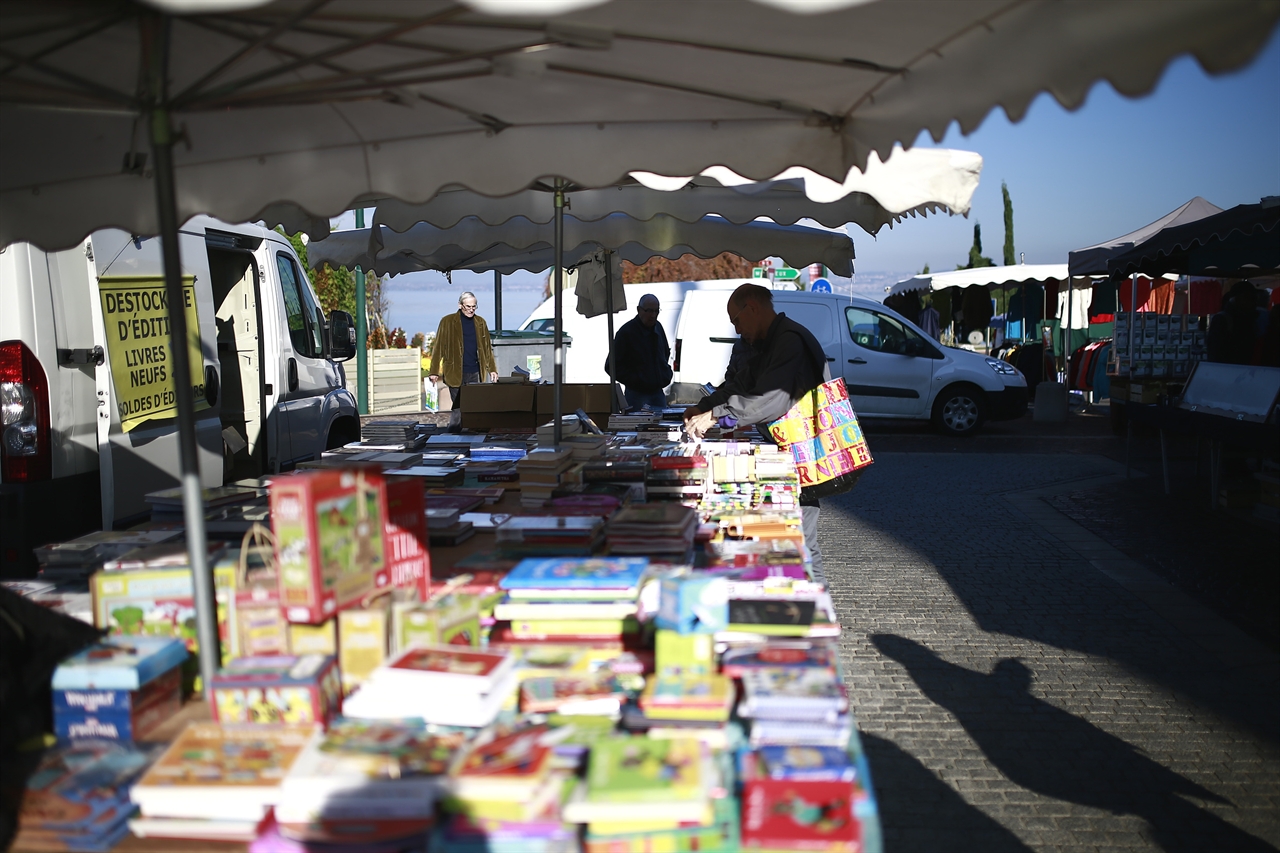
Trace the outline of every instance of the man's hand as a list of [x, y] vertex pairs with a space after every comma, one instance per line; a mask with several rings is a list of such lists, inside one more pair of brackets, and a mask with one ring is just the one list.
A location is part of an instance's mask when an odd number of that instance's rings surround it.
[[439, 374], [432, 374], [427, 378], [434, 384], [438, 384], [439, 380]]
[[683, 418], [686, 423], [695, 417], [703, 413], [701, 409], [696, 405], [691, 405], [684, 410]]
[[498, 380], [498, 373], [490, 371], [488, 375], [489, 375], [489, 383], [496, 383]]
[[689, 435], [696, 439], [701, 439], [711, 427], [715, 425], [716, 419], [713, 413], [709, 412], [701, 412], [696, 414], [692, 417], [688, 417], [688, 412], [686, 412], [685, 428]]

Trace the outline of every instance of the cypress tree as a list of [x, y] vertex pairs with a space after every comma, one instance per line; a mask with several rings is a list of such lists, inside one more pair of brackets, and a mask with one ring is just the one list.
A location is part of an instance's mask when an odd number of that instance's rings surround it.
[[1002, 189], [1005, 237], [1003, 251], [1003, 261], [1005, 265], [1012, 265], [1016, 263], [1016, 256], [1014, 242], [1013, 210], [1010, 195], [1006, 184], [1002, 181]]

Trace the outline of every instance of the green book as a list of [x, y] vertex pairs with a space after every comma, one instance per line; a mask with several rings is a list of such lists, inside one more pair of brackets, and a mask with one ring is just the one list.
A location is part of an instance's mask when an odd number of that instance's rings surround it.
[[587, 779], [589, 801], [603, 803], [685, 802], [705, 798], [704, 753], [702, 744], [694, 739], [654, 740], [642, 737], [627, 737], [619, 736], [599, 740], [592, 744]]
[[606, 637], [636, 633], [639, 627], [638, 622], [633, 616], [622, 619], [542, 619], [538, 620], [520, 619], [511, 621], [511, 628], [514, 636], [557, 636]]

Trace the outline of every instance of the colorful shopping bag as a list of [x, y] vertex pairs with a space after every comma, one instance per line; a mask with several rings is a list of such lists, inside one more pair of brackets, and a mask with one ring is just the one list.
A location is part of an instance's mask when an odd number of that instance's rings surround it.
[[769, 433], [780, 448], [791, 450], [796, 463], [804, 498], [820, 498], [840, 494], [851, 490], [861, 475], [861, 471], [873, 462], [865, 437], [860, 427], [842, 377], [821, 384], [801, 397], [783, 417], [766, 425]]

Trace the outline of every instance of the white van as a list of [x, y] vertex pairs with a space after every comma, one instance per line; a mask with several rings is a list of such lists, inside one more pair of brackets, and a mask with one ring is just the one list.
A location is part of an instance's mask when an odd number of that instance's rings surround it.
[[[808, 292], [774, 290], [774, 308], [811, 330], [825, 351], [833, 376], [843, 376], [855, 409], [861, 418], [931, 419], [941, 431], [954, 435], [973, 435], [985, 421], [1020, 418], [1027, 410], [1028, 394], [1025, 377], [1011, 364], [973, 352], [942, 346], [911, 323], [882, 304], [862, 297]], [[686, 295], [676, 337], [676, 380], [685, 383], [723, 383], [731, 351], [738, 338], [726, 311], [728, 292], [692, 292]]]
[[[608, 350], [607, 315], [585, 318], [573, 309], [576, 300], [570, 287], [566, 286], [564, 296], [563, 323], [564, 333], [572, 340], [565, 353], [565, 381], [572, 383], [608, 383], [608, 376], [605, 367]], [[644, 283], [624, 285], [628, 307], [614, 314], [614, 334], [622, 325], [636, 316], [636, 305], [642, 296], [650, 293], [658, 298], [660, 305], [659, 321], [663, 326], [674, 356], [676, 345], [675, 335], [687, 294], [694, 291], [708, 291], [721, 294], [722, 302], [736, 287], [754, 280], [744, 279]], [[554, 331], [554, 300], [549, 298], [536, 308], [521, 326], [521, 331]], [[545, 373], [544, 378], [550, 378], [550, 373]]]
[[[144, 494], [178, 484], [179, 458], [160, 241], [112, 229], [96, 231], [74, 249], [48, 253], [24, 243], [0, 249], [0, 509], [0, 576], [19, 576], [35, 570], [30, 548], [95, 530], [127, 525], [147, 511]], [[288, 239], [257, 225], [231, 225], [199, 215], [180, 228], [180, 249], [189, 328], [201, 476], [204, 487], [288, 469], [330, 447], [360, 438], [357, 408], [339, 363], [355, 354], [351, 315], [336, 311], [326, 320]]]

